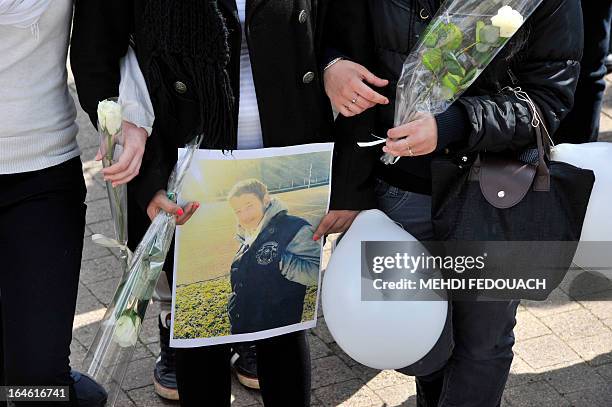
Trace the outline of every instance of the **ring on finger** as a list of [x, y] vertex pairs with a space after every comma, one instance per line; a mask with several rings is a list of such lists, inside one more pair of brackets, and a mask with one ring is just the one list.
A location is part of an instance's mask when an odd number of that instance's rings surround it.
[[350, 103], [355, 104], [357, 102], [357, 98], [360, 96], [358, 95], [350, 101], [352, 102]]
[[411, 146], [408, 146], [408, 153], [410, 157], [413, 157], [414, 156], [414, 152], [412, 151]]

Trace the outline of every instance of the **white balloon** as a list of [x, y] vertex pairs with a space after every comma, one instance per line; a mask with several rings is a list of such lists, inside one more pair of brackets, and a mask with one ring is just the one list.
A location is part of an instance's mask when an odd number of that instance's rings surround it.
[[[589, 169], [595, 173], [595, 182], [587, 209], [580, 240], [582, 242], [612, 242], [612, 166], [611, 162], [612, 156], [612, 143], [602, 142], [595, 142], [582, 144], [561, 144], [554, 147], [551, 151], [551, 160], [565, 162], [580, 168]], [[579, 244], [573, 263], [584, 269], [598, 270], [612, 279], [612, 273], [608, 270], [601, 270], [612, 266], [612, 243], [594, 244]]]
[[[414, 237], [401, 228], [379, 210], [362, 211], [338, 244], [331, 257], [324, 276], [322, 290], [322, 304], [326, 322], [331, 333], [338, 344], [348, 355], [361, 364], [377, 369], [399, 369], [410, 365], [422, 359], [435, 345], [443, 330], [446, 320], [448, 305], [446, 300], [436, 301], [386, 301], [381, 291], [380, 301], [362, 301], [361, 241], [417, 241]], [[417, 254], [427, 253], [422, 247]], [[420, 278], [418, 271], [413, 279]]]

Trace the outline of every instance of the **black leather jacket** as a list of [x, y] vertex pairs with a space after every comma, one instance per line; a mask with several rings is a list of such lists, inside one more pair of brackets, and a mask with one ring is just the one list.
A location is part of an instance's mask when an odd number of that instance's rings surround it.
[[[529, 108], [512, 93], [502, 89], [507, 86], [520, 86], [540, 108], [551, 134], [557, 129], [561, 120], [572, 107], [583, 44], [581, 7], [578, 0], [544, 0], [518, 33], [465, 94], [446, 112], [436, 117], [439, 137], [436, 154], [452, 154], [487, 150], [492, 151], [514, 150], [533, 145], [535, 141]], [[393, 126], [395, 85], [400, 75], [404, 60], [435, 13], [439, 2], [435, 0], [331, 0], [327, 18], [325, 37], [328, 58], [341, 55], [363, 65], [380, 77], [390, 80], [390, 85], [380, 91], [393, 102], [386, 106], [379, 106], [352, 118], [338, 117], [335, 126], [336, 147], [334, 208], [363, 209], [376, 207], [373, 178], [379, 177], [400, 188], [422, 193], [431, 193], [431, 159], [433, 155], [415, 158], [403, 158], [394, 166], [384, 166], [377, 161], [381, 153], [379, 148], [361, 149], [355, 146], [358, 140], [371, 141], [371, 132], [385, 137], [387, 129]]]

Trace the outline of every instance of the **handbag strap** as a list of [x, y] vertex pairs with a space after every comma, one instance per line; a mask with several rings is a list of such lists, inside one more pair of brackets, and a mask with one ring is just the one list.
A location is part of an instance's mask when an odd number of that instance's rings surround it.
[[546, 192], [550, 191], [550, 170], [546, 159], [550, 157], [550, 150], [554, 143], [543, 120], [540, 109], [532, 100], [526, 92], [519, 87], [513, 88], [505, 86], [504, 90], [511, 90], [518, 99], [528, 104], [532, 114], [531, 124], [535, 129], [538, 153], [538, 164], [536, 170], [536, 174], [533, 186], [533, 190]]

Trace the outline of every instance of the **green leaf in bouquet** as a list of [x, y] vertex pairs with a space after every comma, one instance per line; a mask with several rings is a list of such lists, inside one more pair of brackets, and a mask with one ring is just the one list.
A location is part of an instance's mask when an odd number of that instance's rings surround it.
[[461, 45], [463, 41], [463, 34], [458, 26], [452, 23], [443, 25], [442, 27], [438, 46], [444, 50], [449, 51], [453, 51], [458, 49]]
[[447, 73], [442, 79], [443, 88], [444, 87], [445, 87], [452, 91], [452, 95], [446, 99], [451, 99], [459, 90], [462, 77], [451, 73]]
[[443, 58], [444, 64], [447, 70], [451, 73], [455, 75], [461, 76], [461, 77], [465, 75], [465, 70], [455, 55], [455, 54], [449, 51], [443, 52]]
[[433, 93], [434, 93], [434, 99], [437, 100], [450, 100], [454, 97], [455, 93], [452, 90], [445, 86], [436, 86]]
[[496, 47], [500, 48], [504, 46], [509, 40], [509, 38], [505, 38], [500, 36], [496, 44]]
[[490, 50], [487, 52], [478, 52], [478, 50], [475, 50], [471, 55], [475, 63], [473, 64], [479, 67], [483, 67], [487, 65], [490, 61], [492, 59], [493, 53], [490, 52]]
[[497, 43], [497, 42], [500, 37], [500, 30], [498, 27], [491, 25], [487, 25], [482, 27], [480, 31], [480, 37], [479, 35], [480, 41], [478, 42], [492, 45]]
[[430, 48], [434, 48], [436, 45], [440, 36], [441, 29], [444, 25], [437, 21], [429, 25], [425, 30], [423, 34], [423, 42], [426, 47]]
[[475, 47], [476, 51], [480, 53], [486, 53], [490, 51], [491, 45], [483, 43], [477, 43]]
[[479, 20], [476, 24], [476, 41], [477, 43], [481, 43], [482, 42], [481, 37], [481, 31], [486, 25], [487, 24], [483, 21]]
[[453, 99], [456, 93], [457, 92], [445, 86], [442, 86], [441, 89], [441, 95], [443, 99], [449, 101]]
[[424, 52], [422, 56], [422, 60], [425, 67], [435, 74], [436, 74], [443, 68], [442, 52], [439, 48], [433, 48], [435, 49], [430, 49]]
[[467, 73], [462, 79], [459, 84], [460, 88], [464, 89], [468, 88], [481, 71], [477, 68], [472, 68], [472, 69], [467, 72]]
[[461, 82], [463, 78], [461, 76], [452, 74], [453, 73], [447, 73], [442, 79], [442, 83], [452, 89], [458, 87]]

